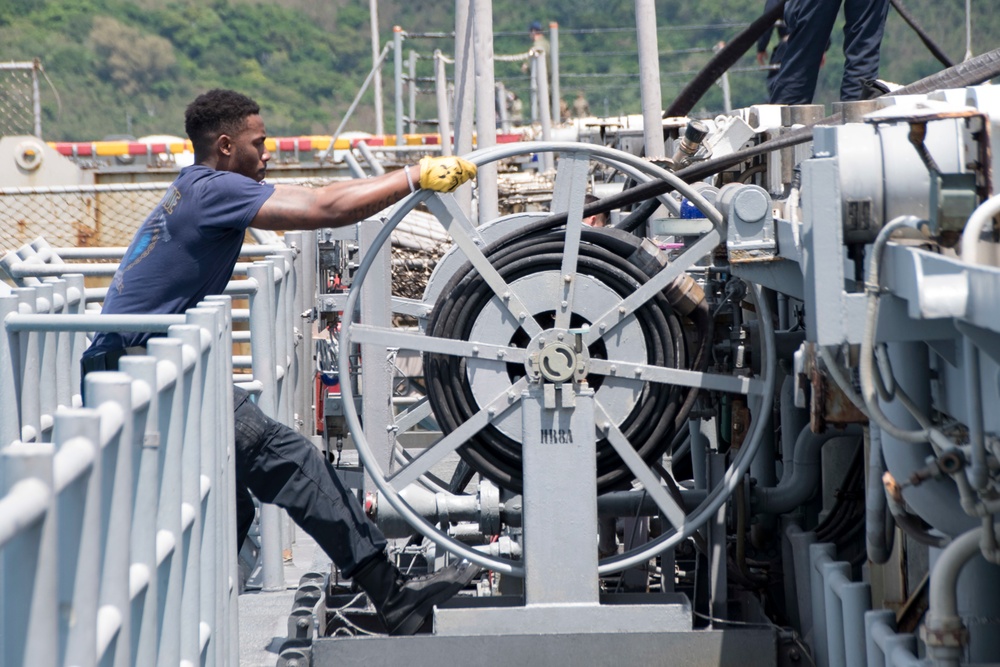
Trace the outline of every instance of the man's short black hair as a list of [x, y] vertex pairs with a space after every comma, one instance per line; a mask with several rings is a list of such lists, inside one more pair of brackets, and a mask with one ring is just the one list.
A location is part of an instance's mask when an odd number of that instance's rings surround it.
[[231, 90], [213, 89], [197, 97], [187, 108], [185, 114], [185, 130], [193, 145], [196, 154], [202, 154], [210, 150], [211, 143], [221, 134], [236, 134], [242, 127], [247, 117], [260, 114], [260, 107], [252, 98]]

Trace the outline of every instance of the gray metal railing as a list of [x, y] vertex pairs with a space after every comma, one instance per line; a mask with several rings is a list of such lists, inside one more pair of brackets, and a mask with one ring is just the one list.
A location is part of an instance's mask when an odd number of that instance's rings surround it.
[[[267, 414], [290, 425], [312, 425], [311, 338], [312, 294], [315, 287], [315, 237], [304, 232], [285, 235], [286, 246], [245, 246], [239, 270], [246, 278], [231, 280], [225, 295], [210, 297], [183, 315], [100, 315], [88, 299], [103, 299], [104, 288], [84, 288], [84, 274], [110, 275], [109, 268], [66, 260], [90, 258], [85, 250], [69, 251], [64, 258], [41, 239], [4, 257], [0, 266], [19, 287], [0, 288], [0, 452], [0, 592], [0, 663], [5, 665], [92, 664], [237, 664], [235, 483], [233, 469], [232, 383], [250, 388]], [[85, 407], [80, 392], [79, 358], [87, 344], [86, 331], [153, 331], [167, 336], [149, 339], [147, 355], [122, 357], [119, 371], [88, 374]], [[281, 516], [274, 507], [263, 506], [261, 527], [264, 588], [283, 588]], [[233, 337], [251, 345], [250, 373], [233, 374]], [[249, 309], [231, 309], [233, 299], [248, 299]], [[233, 321], [249, 323], [249, 331], [233, 332]]]
[[[6, 442], [0, 457], [3, 474], [0, 490], [0, 550], [3, 609], [0, 619], [0, 652], [5, 666], [40, 665], [236, 664], [238, 654], [231, 616], [236, 615], [235, 528], [233, 524], [233, 477], [232, 424], [232, 392], [222, 380], [230, 370], [231, 323], [226, 302], [205, 302], [167, 329], [167, 336], [150, 340], [148, 355], [122, 358], [120, 371], [88, 374], [85, 407], [62, 407], [52, 417], [51, 440]], [[48, 334], [59, 314], [32, 318], [14, 312], [4, 317], [7, 342], [24, 334]], [[19, 295], [0, 297], [6, 313]]]

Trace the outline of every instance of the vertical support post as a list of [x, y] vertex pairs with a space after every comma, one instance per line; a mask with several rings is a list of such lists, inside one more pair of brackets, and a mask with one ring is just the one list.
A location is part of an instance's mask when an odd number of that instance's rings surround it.
[[[70, 383], [69, 391], [74, 397], [80, 390], [82, 378], [78, 360], [88, 345], [86, 332], [72, 332], [71, 337], [70, 358], [73, 362], [69, 365]], [[85, 277], [81, 274], [67, 274], [62, 277], [67, 282], [67, 295], [68, 302], [67, 314], [86, 314]]]
[[561, 113], [561, 100], [560, 77], [559, 54], [559, 31], [557, 22], [549, 22], [550, 34], [551, 89], [551, 105], [552, 121], [556, 126], [562, 122]]
[[403, 44], [403, 29], [399, 26], [394, 26], [393, 31], [394, 49], [395, 121], [396, 146], [401, 146], [405, 144], [404, 127], [403, 78], [403, 56], [402, 52]]
[[436, 49], [434, 53], [435, 73], [435, 87], [439, 135], [442, 155], [453, 155], [450, 113], [450, 106], [448, 98], [448, 90], [445, 59], [440, 49]]
[[38, 73], [42, 67], [40, 59], [36, 58], [33, 60], [32, 77], [33, 111], [34, 129], [34, 135], [40, 139], [42, 138], [40, 89], [38, 77]]
[[[236, 567], [238, 549], [235, 516], [235, 480], [234, 421], [230, 416], [234, 413], [233, 391], [229, 382], [220, 383], [220, 414], [225, 415], [219, 425], [220, 443], [225, 443], [225, 449], [220, 451], [222, 480], [220, 484], [219, 505], [219, 516], [225, 518], [224, 529], [220, 531], [220, 537], [223, 541], [222, 560], [225, 566], [224, 574], [220, 574], [226, 589], [224, 595], [228, 596], [223, 605], [223, 620], [219, 625], [220, 631], [225, 633], [227, 644], [221, 648], [228, 664], [234, 666], [239, 663], [238, 574]], [[224, 295], [214, 295], [206, 298], [206, 302], [219, 304], [223, 310], [223, 334], [224, 348], [219, 356], [220, 378], [232, 378], [232, 322], [231, 297]]]
[[157, 528], [156, 543], [158, 568], [156, 575], [164, 585], [158, 591], [160, 615], [157, 664], [176, 665], [180, 663], [181, 605], [183, 578], [183, 540], [181, 516], [181, 503], [183, 432], [183, 413], [185, 402], [185, 377], [182, 371], [183, 355], [181, 341], [172, 338], [159, 337], [148, 340], [147, 351], [157, 362], [158, 420], [155, 426], [159, 434], [159, 496], [157, 504]]
[[[72, 407], [72, 396], [75, 390], [72, 381], [71, 371], [74, 366], [78, 367], [77, 359], [72, 356], [72, 342], [74, 333], [69, 331], [60, 331], [55, 334], [55, 383], [53, 399], [56, 405]], [[55, 303], [61, 305], [58, 311], [63, 314], [70, 314], [72, 307], [68, 299], [67, 282], [61, 279], [46, 279], [53, 286]]]
[[[248, 268], [248, 277], [256, 282], [257, 289], [250, 297], [250, 314], [251, 330], [256, 334], [251, 337], [252, 370], [254, 378], [263, 384], [263, 390], [257, 400], [258, 405], [267, 417], [277, 418], [277, 399], [276, 395], [274, 318], [273, 265], [271, 261], [257, 261]], [[282, 549], [280, 533], [281, 513], [277, 506], [261, 503], [261, 528], [262, 588], [266, 591], [275, 591], [284, 588]]]
[[[710, 598], [713, 618], [728, 619], [727, 574], [726, 510], [726, 504], [723, 504], [708, 525], [707, 530], [709, 539]], [[708, 456], [709, 488], [714, 488], [717, 484], [722, 484], [726, 469], [726, 455], [714, 452]]]
[[20, 405], [21, 395], [18, 390], [20, 374], [18, 370], [20, 361], [19, 344], [19, 333], [9, 331], [5, 323], [8, 316], [19, 311], [19, 298], [16, 294], [0, 295], [0, 358], [0, 405], [5, 406], [0, 412], [0, 448], [20, 439], [21, 424], [20, 419]]
[[[551, 141], [551, 114], [548, 95], [548, 78], [545, 52], [540, 52], [533, 58], [536, 65], [535, 70], [538, 89], [539, 111], [542, 133], [542, 141]], [[546, 172], [554, 168], [554, 155], [550, 152], [541, 153], [541, 162]]]
[[[90, 404], [99, 410], [105, 421], [120, 420], [120, 428], [101, 444], [102, 472], [102, 512], [106, 521], [106, 534], [104, 538], [98, 619], [98, 628], [108, 625], [107, 619], [120, 616], [120, 627], [114, 638], [115, 648], [106, 647], [99, 658], [114, 654], [114, 666], [125, 667], [130, 664], [131, 632], [131, 614], [129, 570], [131, 565], [130, 547], [134, 481], [133, 448], [132, 389], [131, 378], [124, 372], [88, 374], [86, 395]], [[99, 640], [103, 641], [105, 633], [99, 633]]]
[[538, 61], [537, 55], [533, 51], [529, 51], [529, 71], [530, 93], [530, 116], [532, 124], [539, 122], [539, 98], [537, 65]]
[[89, 667], [96, 666], [98, 596], [101, 565], [101, 544], [104, 528], [101, 512], [101, 490], [100, 419], [95, 410], [76, 409], [61, 412], [56, 418], [53, 433], [57, 450], [54, 458], [53, 487], [57, 496], [59, 524], [58, 606], [59, 620], [58, 639], [61, 663]]
[[[182, 511], [182, 529], [185, 535], [185, 567], [181, 609], [182, 618], [181, 631], [181, 660], [197, 665], [200, 661], [201, 649], [199, 624], [196, 619], [200, 620], [201, 580], [200, 560], [203, 528], [201, 483], [202, 414], [203, 333], [201, 327], [186, 325], [172, 325], [169, 329], [169, 336], [181, 340], [185, 348], [183, 353], [185, 358], [180, 371], [185, 377], [186, 389], [183, 408], [184, 412], [181, 487]], [[189, 355], [193, 355], [191, 366], [186, 362]]]
[[[38, 338], [39, 366], [39, 375], [34, 377], [38, 387], [39, 399], [39, 439], [48, 439], [42, 430], [47, 426], [41, 421], [46, 418], [46, 423], [54, 415], [57, 405], [57, 377], [58, 367], [56, 358], [58, 335], [55, 331], [41, 331], [36, 333]], [[44, 282], [35, 287], [37, 296], [36, 303], [36, 311], [42, 314], [52, 314], [54, 310], [54, 285], [50, 282]]]
[[141, 569], [147, 580], [146, 589], [133, 608], [135, 617], [128, 654], [132, 665], [155, 664], [159, 615], [158, 603], [160, 578], [157, 574], [157, 524], [149, 519], [157, 515], [157, 501], [160, 491], [159, 474], [160, 434], [158, 430], [159, 412], [159, 397], [157, 389], [156, 362], [152, 357], [132, 355], [121, 358], [120, 369], [135, 380], [133, 393], [140, 396], [133, 405], [135, 424], [131, 446], [135, 455], [133, 461], [133, 484], [134, 504], [131, 518], [130, 545], [132, 567]]
[[[40, 387], [37, 381], [28, 381], [27, 378], [40, 378], [40, 343], [41, 333], [34, 331], [23, 331], [16, 334], [19, 338], [20, 359], [15, 362], [19, 364], [20, 372], [15, 389], [20, 395], [21, 432], [18, 437], [27, 441], [37, 441], [40, 434]], [[12, 289], [12, 293], [17, 294], [19, 301], [19, 312], [32, 314], [36, 313], [37, 293], [34, 287]]]
[[210, 667], [217, 662], [216, 645], [222, 638], [218, 623], [217, 602], [223, 595], [223, 589], [219, 584], [220, 555], [223, 546], [219, 543], [221, 517], [216, 499], [220, 491], [218, 468], [219, 420], [228, 416], [220, 410], [219, 387], [221, 377], [217, 356], [221, 353], [230, 354], [229, 349], [221, 350], [222, 314], [220, 306], [204, 303], [186, 312], [187, 322], [200, 330], [205, 343], [201, 356], [202, 367], [199, 377], [204, 379], [201, 395], [200, 481], [201, 491], [199, 515], [201, 515], [200, 574], [199, 616], [201, 628], [203, 649], [203, 665]]
[[3, 594], [0, 598], [0, 660], [6, 667], [27, 667], [37, 665], [54, 665], [58, 663], [57, 620], [58, 599], [57, 592], [57, 560], [59, 549], [57, 530], [57, 505], [54, 493], [53, 466], [54, 445], [16, 442], [0, 447], [0, 497], [19, 489], [21, 497], [28, 491], [35, 498], [48, 506], [37, 520], [20, 531], [0, 550], [0, 579], [3, 583]]
[[813, 642], [814, 653], [818, 667], [829, 667], [828, 642], [829, 630], [827, 623], [826, 587], [821, 564], [831, 561], [835, 556], [835, 546], [827, 543], [809, 545], [809, 569], [811, 582]]
[[[496, 122], [493, 29], [492, 0], [474, 0], [473, 16], [475, 40], [476, 112], [477, 148], [481, 149], [496, 146]], [[479, 202], [479, 220], [481, 224], [498, 217], [497, 167], [495, 161], [480, 167], [477, 179]]]
[[416, 101], [417, 89], [416, 68], [417, 54], [415, 50], [410, 50], [408, 60], [408, 85], [407, 89], [408, 95], [408, 103], [409, 133], [417, 133], [416, 112]]
[[[575, 396], [575, 407], [543, 408], [543, 387], [533, 386], [522, 394], [524, 491], [523, 495], [525, 591], [526, 605], [579, 603], [596, 605], [599, 601], [598, 555], [596, 474], [596, 460], [593, 391], [586, 388]], [[559, 516], [563, 525], [570, 529], [564, 532], [551, 530], [553, 516]], [[551, 470], [561, 470], [559, 484], [552, 484]], [[551, 557], [555, 553], [571, 556], [572, 562]], [[563, 385], [562, 391], [573, 391], [568, 385]]]
[[637, 35], [638, 57], [639, 64], [645, 152], [647, 158], [660, 159], [665, 157], [662, 116], [662, 95], [660, 83], [655, 0], [635, 0]]
[[506, 88], [502, 82], [496, 82], [496, 107], [498, 110], [498, 122], [501, 132], [508, 133], [511, 131], [511, 122], [509, 118], [507, 106], [506, 102], [507, 100]]
[[[395, 422], [392, 410], [392, 382], [393, 364], [387, 359], [385, 347], [381, 345], [361, 344], [361, 371], [364, 381], [362, 391], [362, 415], [369, 446], [378, 461], [391, 461], [394, 434], [385, 427]], [[389, 247], [387, 243], [380, 251], [363, 284], [360, 301], [361, 321], [367, 325], [386, 328], [390, 326], [391, 278]], [[358, 225], [358, 237], [361, 257], [374, 251], [373, 242], [383, 223], [377, 220], [365, 220]], [[366, 487], [375, 488], [366, 471]]]
[[375, 120], [375, 132], [377, 136], [383, 136], [385, 132], [383, 107], [381, 67], [377, 65], [381, 49], [378, 24], [378, 0], [369, 0], [372, 58], [374, 70], [373, 84], [374, 88], [373, 92]]
[[[474, 41], [473, 16], [470, 0], [456, 0], [455, 57], [455, 95], [454, 154], [464, 155], [472, 151], [473, 118], [475, 101], [474, 96]], [[466, 187], [457, 189], [455, 196], [463, 212], [471, 219], [472, 207], [471, 188]]]

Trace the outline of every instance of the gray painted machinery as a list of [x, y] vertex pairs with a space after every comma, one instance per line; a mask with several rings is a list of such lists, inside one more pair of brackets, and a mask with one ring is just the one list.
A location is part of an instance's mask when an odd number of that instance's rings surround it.
[[[1000, 98], [989, 86], [851, 104], [814, 127], [811, 144], [768, 151], [766, 141], [789, 132], [815, 110], [761, 106], [698, 123], [696, 132], [677, 137], [685, 122], [665, 123], [682, 160], [653, 162], [607, 146], [587, 143], [538, 143], [482, 149], [468, 156], [477, 164], [523, 162], [526, 151], [554, 155], [550, 205], [478, 223], [461, 196], [417, 191], [384, 221], [360, 228], [361, 262], [345, 263], [342, 284], [352, 283], [339, 340], [342, 427], [331, 426], [328, 437], [353, 440], [370, 487], [366, 507], [398, 546], [401, 564], [419, 568], [460, 556], [484, 566], [479, 585], [437, 610], [428, 637], [346, 638], [363, 621], [321, 622], [328, 636], [309, 642], [312, 664], [378, 660], [424, 664], [451, 656], [460, 663], [598, 664], [631, 659], [639, 664], [965, 665], [1000, 662], [1000, 554], [994, 524], [1000, 505], [1000, 416], [988, 408], [1000, 402], [1000, 262], [992, 181], [998, 154]], [[418, 300], [390, 296], [387, 249], [394, 227], [414, 208], [432, 212], [452, 239]], [[760, 144], [760, 152], [693, 184], [671, 170]], [[588, 193], [616, 193], [610, 228], [582, 225]], [[410, 396], [391, 401], [397, 361], [410, 358]], [[627, 201], [630, 187], [655, 182], [668, 185], [654, 202]], [[290, 645], [286, 663], [304, 650]]]

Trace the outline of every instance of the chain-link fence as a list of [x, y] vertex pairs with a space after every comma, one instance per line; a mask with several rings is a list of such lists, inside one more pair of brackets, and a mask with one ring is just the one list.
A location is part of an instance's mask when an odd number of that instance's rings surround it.
[[[139, 226], [165, 194], [169, 182], [154, 183], [40, 187], [28, 188], [0, 188], [0, 255], [19, 248], [41, 237], [54, 247], [121, 247], [129, 244]], [[393, 294], [420, 299], [428, 277], [439, 259], [450, 243], [435, 219], [427, 213], [412, 212], [393, 236]], [[320, 186], [332, 182], [333, 178], [304, 177], [300, 179], [278, 179], [283, 183], [294, 183], [311, 186]]]
[[31, 62], [20, 62], [0, 63], [0, 136], [33, 135], [41, 138], [41, 118], [38, 75], [42, 70], [40, 61], [37, 59]]

